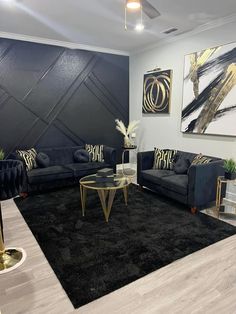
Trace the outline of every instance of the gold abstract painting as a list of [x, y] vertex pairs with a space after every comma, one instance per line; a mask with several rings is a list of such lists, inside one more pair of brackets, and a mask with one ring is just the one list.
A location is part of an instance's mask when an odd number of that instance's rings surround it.
[[169, 113], [170, 109], [171, 92], [172, 74], [172, 70], [164, 70], [156, 72], [149, 73], [144, 75], [143, 94], [143, 98], [142, 111], [143, 113], [156, 114], [161, 114], [161, 113], [165, 114]]
[[221, 135], [236, 136], [236, 48], [236, 43], [232, 43], [225, 45], [206, 49], [202, 51], [193, 53], [185, 56], [184, 76], [182, 117], [181, 130], [185, 133], [210, 134]]

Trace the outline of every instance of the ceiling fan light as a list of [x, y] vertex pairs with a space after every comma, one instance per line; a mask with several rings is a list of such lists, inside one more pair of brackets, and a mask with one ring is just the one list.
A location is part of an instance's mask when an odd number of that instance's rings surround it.
[[138, 9], [142, 6], [141, 5], [140, 0], [127, 0], [126, 3], [126, 7], [129, 9], [135, 9], [133, 10]]
[[142, 23], [138, 23], [135, 27], [135, 30], [138, 32], [142, 32], [144, 29], [144, 25]]

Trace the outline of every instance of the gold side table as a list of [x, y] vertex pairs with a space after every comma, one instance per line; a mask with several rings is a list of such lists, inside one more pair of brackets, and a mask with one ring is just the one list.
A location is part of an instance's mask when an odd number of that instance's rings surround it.
[[[219, 176], [217, 179], [217, 184], [216, 201], [216, 207], [218, 215], [218, 219], [220, 215], [220, 207], [223, 206], [227, 205], [235, 208], [235, 213], [229, 212], [231, 213], [223, 212], [223, 214], [236, 214], [236, 201], [230, 200], [222, 197], [222, 189], [224, 185], [226, 188], [227, 183], [232, 182], [234, 182], [234, 185], [236, 185], [236, 180], [232, 180], [226, 179], [222, 176]], [[223, 200], [224, 201], [222, 204], [222, 198]]]
[[132, 167], [128, 168], [125, 168], [125, 155], [127, 151], [128, 153], [132, 151], [135, 151], [137, 155], [137, 146], [135, 145], [136, 146], [127, 147], [123, 147], [122, 158], [122, 172], [123, 176], [131, 178], [135, 177], [137, 170], [133, 169]]

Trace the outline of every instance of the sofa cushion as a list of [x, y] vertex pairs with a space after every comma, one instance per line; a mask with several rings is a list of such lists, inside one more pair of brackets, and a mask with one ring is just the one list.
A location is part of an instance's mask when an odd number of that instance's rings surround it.
[[144, 170], [141, 172], [143, 179], [144, 179], [151, 182], [158, 184], [160, 184], [162, 178], [168, 176], [175, 174], [175, 172], [171, 170], [162, 170], [154, 169], [150, 169], [148, 170]]
[[104, 162], [104, 152], [103, 154], [104, 146], [102, 145], [97, 145], [85, 144], [85, 148], [88, 152], [90, 156], [90, 160], [94, 162]]
[[75, 146], [73, 147], [65, 147], [45, 148], [38, 148], [37, 150], [40, 152], [42, 152], [48, 155], [50, 159], [50, 166], [55, 166], [59, 165], [63, 166], [74, 162], [74, 152], [79, 149], [83, 149], [85, 147], [81, 146]]
[[73, 172], [69, 169], [62, 166], [49, 166], [51, 167], [44, 168], [40, 168], [34, 169], [28, 172], [28, 180], [30, 184], [38, 184], [46, 182], [50, 182], [56, 180], [64, 179], [73, 178]]
[[109, 167], [109, 165], [103, 162], [90, 162], [86, 163], [75, 163], [66, 165], [66, 167], [72, 171], [73, 171], [75, 177], [82, 177], [87, 175], [96, 173], [98, 169]]
[[172, 170], [173, 168], [173, 159], [175, 155], [177, 152], [177, 150], [164, 149], [164, 150], [157, 148], [155, 148], [154, 151], [154, 160], [153, 169], [159, 169]]
[[178, 193], [183, 195], [187, 195], [188, 189], [188, 175], [182, 174], [176, 174], [174, 175], [162, 177], [161, 182], [161, 186], [167, 189]]
[[173, 168], [174, 172], [177, 174], [187, 174], [189, 168], [191, 164], [192, 163], [188, 160], [190, 159], [180, 158], [174, 163]]
[[75, 162], [84, 163], [88, 163], [89, 161], [89, 157], [90, 159], [89, 153], [84, 149], [79, 149], [75, 151], [74, 154], [74, 158]]
[[199, 155], [198, 153], [197, 157], [196, 155], [192, 162], [192, 165], [202, 164], [206, 164], [212, 161], [213, 160], [205, 156], [200, 153]]
[[23, 161], [26, 167], [26, 170], [29, 171], [35, 168], [37, 168], [36, 157], [37, 153], [35, 149], [33, 148], [32, 148], [28, 150], [17, 150], [16, 152], [21, 160]]
[[43, 168], [49, 167], [50, 163], [50, 159], [48, 155], [42, 152], [39, 152], [36, 157], [36, 160], [38, 167]]
[[190, 161], [191, 164], [193, 160], [197, 154], [189, 152], [179, 151], [178, 150], [175, 156], [173, 161], [176, 162], [178, 162], [176, 161], [180, 158], [187, 159]]

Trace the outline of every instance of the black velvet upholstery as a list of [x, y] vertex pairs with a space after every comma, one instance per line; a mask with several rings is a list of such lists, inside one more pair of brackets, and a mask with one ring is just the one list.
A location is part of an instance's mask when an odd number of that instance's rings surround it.
[[37, 166], [41, 168], [45, 168], [50, 166], [50, 159], [48, 155], [42, 152], [39, 152], [36, 156], [36, 160]]
[[9, 199], [18, 195], [21, 191], [23, 180], [23, 164], [21, 161], [13, 160], [2, 160], [4, 161], [0, 161], [0, 200], [4, 200]]
[[74, 174], [75, 177], [82, 177], [90, 174], [94, 174], [98, 169], [109, 167], [109, 164], [108, 164], [101, 162], [89, 162], [87, 163], [75, 163], [66, 165], [67, 168], [71, 170]]
[[159, 184], [161, 183], [161, 179], [166, 176], [174, 175], [175, 173], [174, 171], [170, 170], [164, 170], [150, 169], [148, 170], [144, 170], [142, 171], [142, 175], [145, 180], [153, 182]]
[[194, 206], [201, 206], [205, 205], [207, 200], [214, 201], [216, 198], [217, 176], [224, 176], [223, 160], [215, 160], [205, 164], [191, 165], [188, 172], [189, 181], [188, 184], [188, 202]]
[[176, 192], [180, 194], [186, 195], [188, 191], [188, 175], [182, 174], [176, 174], [172, 175], [163, 177], [161, 183], [162, 187], [163, 187]]
[[187, 174], [189, 168], [191, 164], [190, 160], [182, 157], [183, 158], [179, 158], [176, 162], [173, 163], [173, 169], [176, 174]]
[[75, 151], [74, 154], [74, 158], [75, 162], [84, 163], [88, 163], [90, 158], [88, 151], [87, 151], [84, 149], [79, 149]]
[[56, 180], [65, 179], [73, 177], [72, 173], [71, 173], [70, 169], [67, 168], [62, 166], [52, 166], [50, 167], [44, 168], [40, 168], [34, 169], [29, 172], [28, 173], [28, 180], [29, 184], [38, 184], [46, 182], [51, 182]]
[[[154, 151], [149, 151], [145, 152], [139, 152], [137, 158], [137, 181], [141, 186], [145, 186], [157, 192], [165, 195], [179, 201], [192, 207], [203, 207], [216, 199], [216, 189], [217, 177], [224, 174], [223, 163], [222, 159], [210, 156], [211, 162], [207, 164], [194, 165], [190, 165], [186, 175], [178, 174], [172, 171], [167, 172], [162, 175], [159, 173], [154, 173], [152, 167], [154, 155]], [[191, 162], [197, 154], [188, 152], [178, 151], [176, 155], [175, 162], [181, 159], [187, 159]]]
[[[23, 180], [23, 192], [42, 191], [45, 184], [45, 190], [73, 184], [78, 183], [78, 179], [82, 177], [87, 175], [96, 173], [98, 169], [109, 167], [113, 169], [115, 173], [116, 167], [116, 149], [106, 146], [103, 147], [104, 155], [104, 162], [75, 163], [74, 156], [75, 152], [85, 148], [82, 146], [74, 146], [72, 147], [45, 148], [38, 149], [41, 153], [45, 154], [49, 157], [50, 161], [50, 166], [45, 168], [40, 168], [34, 169], [30, 171], [26, 171], [25, 166], [23, 171], [24, 175]], [[11, 154], [10, 157], [17, 160], [19, 158], [17, 154]]]
[[[125, 205], [122, 191], [117, 191], [108, 223], [105, 222], [99, 198], [96, 192], [88, 191], [85, 218], [81, 214], [79, 187], [74, 187], [43, 194], [33, 195], [25, 199], [18, 198], [14, 200], [37, 240], [50, 264], [75, 307], [81, 306], [115, 290], [127, 284], [183, 257], [236, 233], [235, 227], [201, 213], [194, 215], [187, 211], [185, 206], [167, 198], [155, 194], [147, 190], [139, 191], [137, 187], [130, 186], [129, 191], [128, 206]], [[136, 309], [124, 308], [122, 313], [134, 313]], [[101, 311], [100, 314], [113, 314], [108, 311]], [[164, 308], [160, 314], [168, 313]], [[185, 292], [191, 300], [191, 293]], [[200, 273], [196, 272], [196, 280]], [[155, 310], [149, 313], [156, 314]], [[144, 313], [141, 309], [138, 313]], [[162, 291], [165, 296], [166, 291]]]

